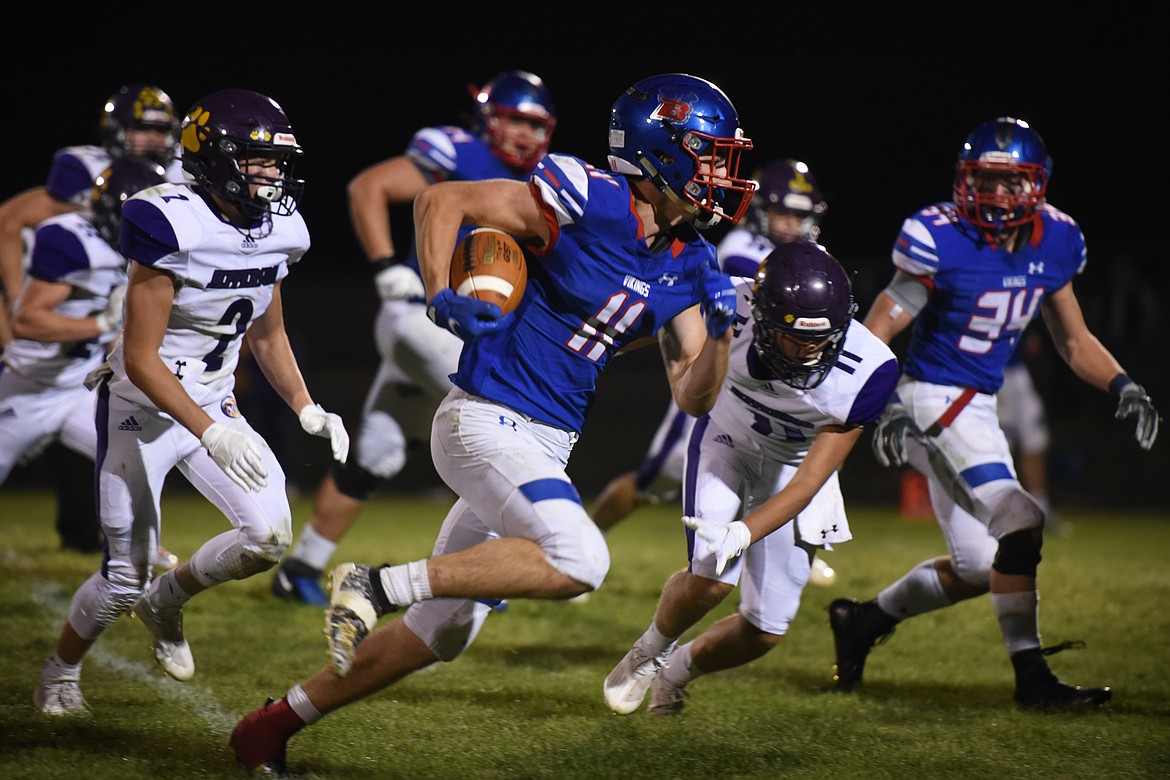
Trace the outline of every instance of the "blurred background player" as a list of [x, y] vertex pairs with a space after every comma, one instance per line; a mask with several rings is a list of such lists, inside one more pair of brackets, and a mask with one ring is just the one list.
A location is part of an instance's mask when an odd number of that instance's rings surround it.
[[16, 337], [5, 344], [0, 372], [0, 485], [20, 458], [36, 455], [35, 449], [47, 440], [59, 441], [88, 462], [86, 489], [93, 501], [97, 436], [94, 418], [95, 393], [85, 386], [86, 377], [106, 360], [106, 350], [122, 323], [127, 264], [117, 245], [123, 202], [135, 192], [165, 182], [163, 168], [144, 157], [124, 157], [113, 160], [91, 189], [90, 207], [48, 218], [37, 227], [26, 281], [12, 320]]
[[[756, 175], [759, 186], [752, 200], [744, 223], [733, 228], [718, 245], [719, 261], [724, 272], [730, 275], [754, 278], [760, 263], [776, 246], [799, 240], [817, 242], [828, 205], [827, 198], [806, 163], [791, 159], [777, 159], [765, 165]], [[601, 530], [607, 531], [644, 503], [658, 504], [678, 500], [682, 480], [686, 445], [695, 419], [683, 413], [672, 400], [637, 470], [621, 474], [607, 484], [592, 507], [591, 515]], [[814, 560], [810, 582], [817, 585], [829, 585], [836, 580], [836, 571], [819, 557]]]
[[[183, 175], [177, 155], [179, 122], [170, 96], [156, 85], [130, 84], [120, 87], [104, 103], [97, 123], [98, 144], [63, 147], [55, 152], [45, 185], [33, 187], [9, 198], [0, 207], [0, 286], [7, 300], [0, 308], [0, 346], [11, 337], [9, 317], [22, 286], [34, 229], [42, 222], [53, 216], [79, 210], [86, 213], [96, 178], [116, 159], [140, 155], [164, 167], [169, 181], [183, 181]], [[92, 460], [54, 442], [49, 445], [44, 458], [52, 464], [50, 469], [57, 501], [57, 526], [64, 548], [87, 552], [101, 550], [100, 530], [94, 501]], [[160, 546], [158, 564], [162, 569], [175, 565], [178, 559]]]
[[[451, 126], [425, 127], [415, 133], [405, 153], [366, 168], [349, 183], [349, 206], [355, 233], [370, 262], [381, 303], [373, 332], [382, 363], [365, 399], [361, 427], [350, 458], [327, 473], [315, 495], [313, 516], [303, 528], [294, 547], [275, 573], [271, 590], [281, 598], [316, 605], [328, 604], [321, 577], [340, 539], [352, 525], [379, 481], [391, 479], [403, 469], [408, 454], [428, 443], [435, 410], [452, 386], [449, 377], [457, 368], [462, 341], [447, 330], [435, 327], [426, 315], [425, 295], [414, 246], [399, 256], [391, 234], [390, 206], [412, 202], [425, 188], [439, 181], [473, 181], [498, 178], [526, 181], [538, 161], [547, 153], [556, 123], [555, 109], [548, 90], [540, 78], [525, 71], [508, 71], [496, 75], [481, 88], [470, 87], [473, 103], [472, 130]], [[469, 225], [460, 232], [460, 238], [472, 229]]]
[[875, 429], [872, 444], [882, 466], [910, 465], [927, 476], [931, 501], [950, 555], [924, 561], [868, 602], [835, 599], [828, 609], [836, 650], [836, 686], [848, 691], [861, 682], [864, 664], [873, 645], [904, 619], [988, 593], [1015, 673], [1015, 702], [1022, 708], [1040, 710], [1095, 707], [1111, 700], [1109, 687], [1082, 687], [1063, 683], [1049, 669], [1039, 636], [1037, 575], [1046, 520], [1042, 508], [1017, 480], [1008, 442], [997, 420], [995, 395], [1003, 384], [1004, 368], [1031, 320], [1041, 312], [1057, 352], [1081, 380], [1117, 398], [1117, 419], [1134, 418], [1139, 446], [1148, 450], [1157, 438], [1158, 414], [1147, 395], [1087, 327], [1072, 283], [1087, 262], [1084, 236], [1075, 221], [1046, 202], [1052, 160], [1040, 135], [1024, 121], [1004, 116], [980, 124], [966, 137], [956, 160], [952, 200], [927, 207], [906, 219], [893, 247], [894, 276], [867, 313], [865, 325], [887, 343], [913, 324], [899, 389]]
[[[182, 682], [194, 676], [194, 660], [183, 630], [183, 611], [189, 599], [215, 586], [256, 575], [275, 566], [291, 540], [291, 517], [283, 470], [274, 453], [245, 420], [233, 396], [234, 374], [245, 333], [261, 368], [309, 434], [329, 438], [334, 458], [345, 459], [349, 440], [340, 418], [313, 403], [284, 331], [281, 286], [291, 266], [309, 249], [309, 232], [296, 206], [304, 184], [293, 176], [295, 163], [302, 153], [286, 114], [274, 100], [249, 90], [229, 89], [210, 93], [192, 108], [182, 126], [183, 164], [194, 184], [168, 184], [139, 193], [122, 207], [121, 250], [130, 263], [124, 329], [98, 379], [99, 503], [107, 553], [101, 567], [75, 593], [54, 654], [45, 664], [33, 698], [37, 708], [48, 715], [79, 715], [89, 709], [79, 686], [82, 659], [101, 634], [130, 609], [151, 633], [156, 661], [169, 676]], [[161, 529], [161, 493], [172, 468], [178, 471], [228, 519], [232, 528], [205, 541], [186, 562], [154, 578], [150, 565]]]
[[[892, 350], [853, 319], [856, 308], [848, 274], [833, 257], [812, 241], [781, 242], [762, 262], [754, 279], [737, 278], [738, 306], [728, 370], [718, 401], [708, 415], [697, 421], [689, 445], [683, 504], [689, 562], [665, 583], [652, 623], [605, 679], [603, 693], [607, 705], [618, 714], [631, 714], [650, 692], [650, 715], [672, 715], [682, 711], [686, 686], [694, 677], [743, 665], [767, 654], [789, 630], [816, 555], [828, 543], [847, 542], [851, 536], [837, 472], [867, 426], [878, 418], [893, 393], [900, 372]], [[742, 579], [740, 602], [735, 613], [714, 623], [693, 640], [677, 647], [680, 637], [724, 600]]]

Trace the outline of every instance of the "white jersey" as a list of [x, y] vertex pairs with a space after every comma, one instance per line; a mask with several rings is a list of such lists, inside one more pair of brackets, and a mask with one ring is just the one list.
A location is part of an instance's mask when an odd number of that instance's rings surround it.
[[819, 429], [829, 425], [863, 426], [875, 421], [884, 409], [898, 372], [898, 364], [890, 348], [856, 320], [852, 321], [836, 364], [821, 384], [810, 390], [796, 389], [775, 378], [760, 361], [754, 348], [754, 322], [751, 311], [752, 282], [737, 278], [737, 324], [733, 329], [728, 371], [722, 390], [709, 418], [724, 430], [737, 432], [737, 441], [751, 440], [767, 458], [788, 465], [800, 465]]
[[[47, 181], [47, 188], [51, 196], [58, 200], [70, 203], [78, 207], [84, 212], [90, 209], [91, 191], [96, 178], [110, 166], [113, 159], [105, 147], [98, 145], [80, 145], [60, 148], [55, 154]], [[183, 170], [180, 159], [177, 155], [165, 169], [166, 180], [175, 183], [190, 182], [190, 178]]]
[[774, 243], [767, 237], [742, 228], [735, 228], [728, 233], [718, 245], [717, 249], [720, 267], [727, 275], [754, 278], [760, 264], [775, 247]]
[[[168, 273], [175, 278], [176, 288], [169, 323], [158, 354], [198, 404], [209, 398], [225, 396], [232, 391], [242, 337], [254, 319], [264, 314], [272, 300], [274, 285], [288, 276], [288, 266], [299, 261], [311, 245], [307, 228], [299, 211], [287, 217], [273, 217], [271, 231], [263, 237], [251, 238], [220, 219], [213, 205], [197, 190], [187, 185], [165, 184], [138, 192], [123, 206], [122, 251], [128, 259]], [[155, 404], [131, 383], [125, 372], [121, 339], [110, 354], [111, 391], [135, 403], [154, 408]]]
[[[29, 260], [28, 278], [69, 285], [74, 289], [69, 297], [53, 308], [56, 313], [69, 318], [80, 319], [97, 315], [104, 310], [112, 290], [126, 281], [125, 262], [121, 254], [101, 237], [96, 228], [79, 213], [68, 213], [45, 220], [37, 227], [34, 248]], [[41, 385], [60, 387], [80, 387], [86, 375], [102, 363], [106, 345], [114, 338], [109, 334], [78, 342], [46, 342], [14, 338], [4, 349], [3, 360], [14, 372]]]

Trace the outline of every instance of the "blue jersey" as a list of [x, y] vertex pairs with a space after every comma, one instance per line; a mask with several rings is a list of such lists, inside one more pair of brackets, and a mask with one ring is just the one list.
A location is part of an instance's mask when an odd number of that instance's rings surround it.
[[1073, 219], [1049, 205], [1043, 207], [1027, 241], [1012, 253], [983, 239], [976, 227], [958, 215], [952, 203], [945, 202], [926, 208], [906, 220], [893, 248], [893, 263], [898, 269], [921, 279], [931, 290], [927, 305], [916, 317], [904, 366], [905, 373], [917, 380], [936, 384], [970, 387], [982, 393], [995, 394], [1003, 383], [1003, 370], [1028, 325], [1038, 313], [1044, 297], [1068, 284], [1084, 267], [1087, 253], [1083, 234]]
[[[454, 126], [425, 127], [414, 134], [406, 151], [406, 155], [419, 169], [430, 184], [445, 181], [478, 181], [496, 178], [503, 178], [524, 181], [529, 177], [530, 171], [519, 171], [505, 164], [480, 137], [467, 130]], [[406, 263], [417, 271], [418, 265], [416, 249], [412, 241]], [[465, 225], [460, 231], [457, 240], [462, 238], [475, 227]]]
[[531, 189], [553, 233], [547, 247], [528, 254], [528, 286], [510, 328], [481, 338], [463, 349], [454, 383], [465, 390], [510, 407], [542, 423], [579, 433], [595, 395], [597, 378], [613, 354], [631, 342], [656, 334], [665, 323], [701, 300], [700, 267], [716, 267], [715, 247], [688, 227], [673, 239], [666, 237], [651, 250], [646, 244], [643, 225], [634, 211], [632, 190], [623, 176], [606, 173], [570, 156], [555, 154], [543, 159], [531, 177]]

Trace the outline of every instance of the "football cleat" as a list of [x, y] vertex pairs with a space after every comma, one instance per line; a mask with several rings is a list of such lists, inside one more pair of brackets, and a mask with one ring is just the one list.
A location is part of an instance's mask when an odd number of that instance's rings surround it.
[[652, 655], [643, 648], [640, 640], [627, 653], [605, 679], [603, 687], [604, 699], [611, 710], [620, 715], [630, 714], [638, 709], [659, 672], [667, 666], [666, 659], [673, 647], [674, 642], [658, 655]]
[[243, 718], [232, 731], [229, 742], [237, 760], [255, 777], [283, 777], [285, 772], [287, 740], [306, 724], [291, 708], [285, 698], [276, 701], [270, 698], [263, 707], [253, 711]]
[[182, 607], [156, 609], [150, 601], [148, 593], [144, 593], [131, 609], [132, 614], [141, 620], [153, 637], [153, 644], [156, 660], [166, 674], [178, 681], [188, 681], [194, 676], [195, 668], [192, 653], [183, 633], [182, 618]]
[[81, 691], [77, 680], [56, 679], [58, 680], [41, 681], [34, 693], [34, 704], [37, 709], [44, 714], [52, 716], [64, 716], [89, 715], [90, 708]]
[[1068, 642], [1050, 648], [1026, 650], [1013, 654], [1011, 658], [1016, 674], [1016, 687], [1014, 699], [1021, 710], [1052, 711], [1087, 709], [1103, 706], [1111, 700], [1112, 694], [1110, 687], [1088, 688], [1068, 684], [1060, 680], [1052, 673], [1043, 657], [1062, 650], [1083, 647], [1082, 642]]
[[379, 617], [386, 611], [379, 608], [370, 579], [371, 566], [352, 563], [344, 563], [331, 570], [329, 575], [330, 601], [326, 614], [325, 632], [328, 642], [330, 667], [337, 676], [344, 677], [352, 666], [358, 646], [373, 629]]
[[834, 687], [840, 691], [850, 691], [862, 682], [864, 666], [868, 654], [875, 644], [884, 643], [894, 631], [896, 621], [887, 615], [872, 601], [860, 605], [856, 600], [840, 598], [832, 601], [828, 609], [830, 625], [833, 632], [836, 658], [835, 662]]
[[667, 716], [680, 714], [685, 706], [685, 700], [687, 693], [684, 686], [676, 685], [666, 680], [663, 675], [657, 675], [650, 686], [650, 698], [648, 709], [648, 715], [663, 715]]
[[329, 604], [329, 595], [321, 585], [322, 572], [298, 560], [290, 558], [281, 563], [276, 569], [271, 586], [272, 593], [279, 598], [312, 606], [325, 606]]

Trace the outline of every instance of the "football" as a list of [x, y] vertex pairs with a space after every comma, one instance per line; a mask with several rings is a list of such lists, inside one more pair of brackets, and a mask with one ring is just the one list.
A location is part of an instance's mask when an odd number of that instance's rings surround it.
[[450, 286], [459, 295], [472, 297], [498, 305], [504, 314], [515, 310], [523, 297], [527, 280], [527, 268], [523, 251], [514, 238], [502, 231], [492, 228], [476, 228], [457, 244], [451, 261]]

